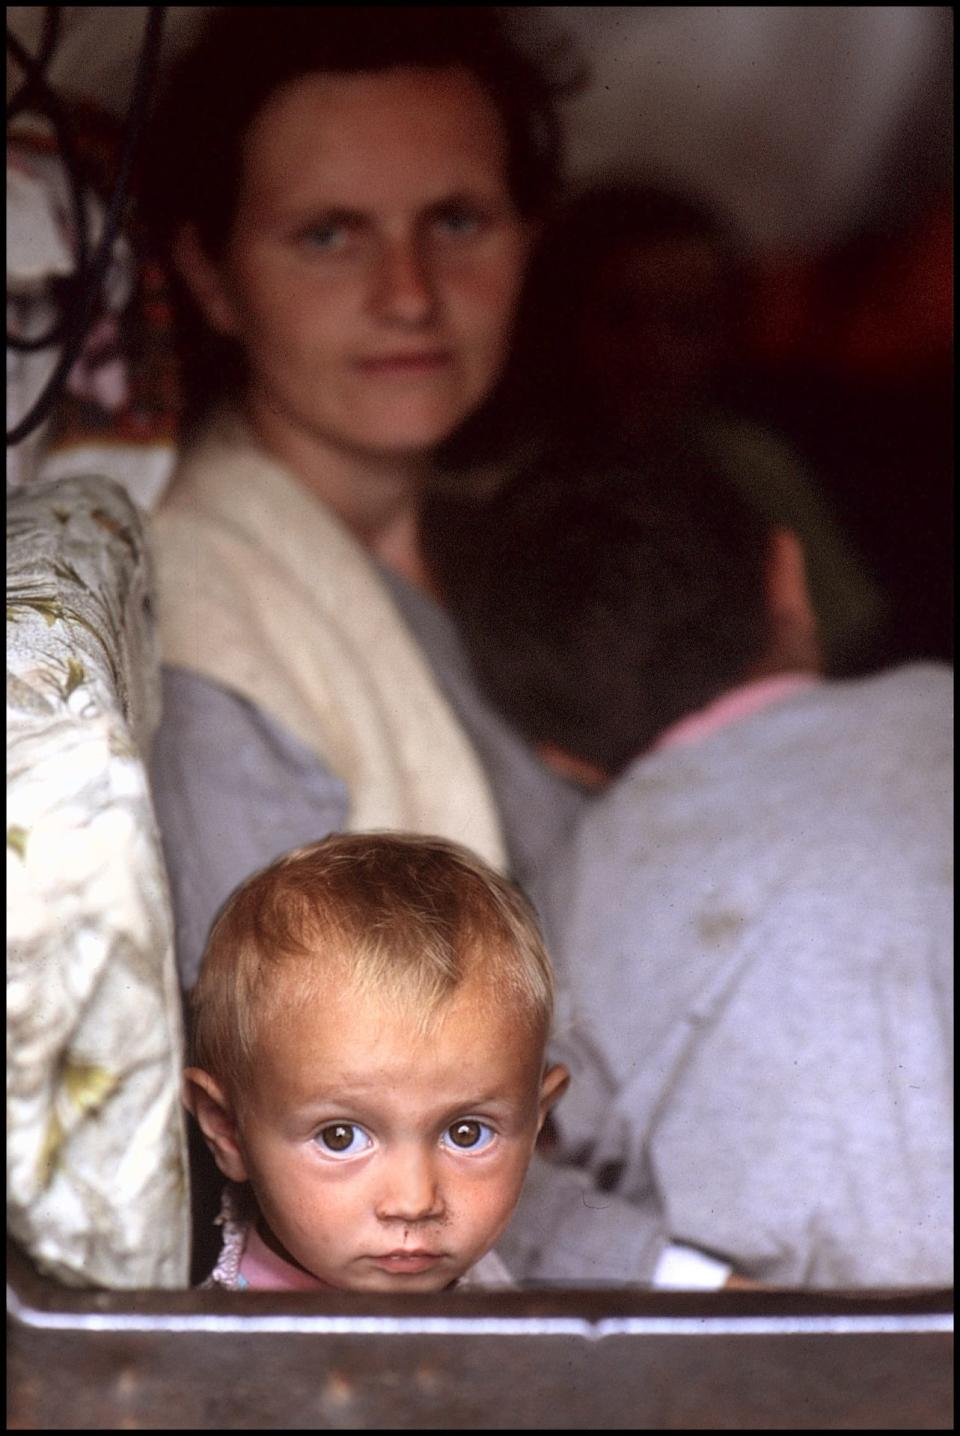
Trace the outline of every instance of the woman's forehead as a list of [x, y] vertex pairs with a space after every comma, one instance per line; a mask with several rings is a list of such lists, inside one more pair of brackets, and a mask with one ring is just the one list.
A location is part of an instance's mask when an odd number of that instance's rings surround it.
[[499, 191], [507, 185], [507, 143], [499, 111], [478, 80], [464, 68], [400, 68], [376, 73], [306, 75], [286, 85], [272, 95], [253, 122], [244, 147], [244, 200], [256, 205], [297, 207], [304, 202], [317, 202], [361, 212], [390, 205], [433, 204], [461, 190]]

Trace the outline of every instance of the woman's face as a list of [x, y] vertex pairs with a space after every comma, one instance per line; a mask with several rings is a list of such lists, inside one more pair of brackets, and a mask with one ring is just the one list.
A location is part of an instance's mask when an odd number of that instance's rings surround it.
[[277, 91], [257, 116], [246, 138], [241, 188], [233, 232], [222, 262], [185, 274], [214, 328], [240, 341], [247, 358], [250, 406], [321, 442], [380, 455], [424, 452], [446, 437], [488, 394], [504, 361], [527, 249], [527, 234], [508, 190], [506, 141], [498, 111], [468, 71], [408, 68], [379, 73], [306, 76]]

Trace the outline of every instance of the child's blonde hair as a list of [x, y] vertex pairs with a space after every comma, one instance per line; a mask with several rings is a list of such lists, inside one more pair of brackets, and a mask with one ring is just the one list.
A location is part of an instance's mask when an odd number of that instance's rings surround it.
[[[226, 1083], [237, 1100], [252, 1067], [258, 1037], [268, 1024], [275, 1029], [291, 1006], [320, 999], [329, 977], [342, 978], [355, 993], [390, 999], [425, 1032], [445, 1001], [467, 980], [478, 980], [478, 1020], [491, 1005], [509, 1005], [538, 1042], [546, 1041], [553, 1009], [553, 973], [533, 909], [519, 890], [463, 847], [438, 838], [392, 833], [338, 834], [289, 853], [245, 881], [228, 899], [213, 925], [192, 999], [194, 1063]], [[273, 981], [280, 967], [291, 967], [288, 981]]]

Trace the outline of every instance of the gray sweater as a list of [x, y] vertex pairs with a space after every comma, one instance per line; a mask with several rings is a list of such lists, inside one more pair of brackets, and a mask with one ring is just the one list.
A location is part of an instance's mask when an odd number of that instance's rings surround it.
[[672, 1238], [715, 1253], [761, 1281], [807, 1286], [951, 1284], [952, 1263], [952, 671], [918, 664], [864, 680], [818, 685], [700, 739], [641, 757], [583, 817], [568, 849], [546, 877], [539, 894], [564, 995], [555, 1054], [572, 1068], [573, 1082], [556, 1115], [563, 1155], [586, 1164], [610, 1192], [663, 1210]]

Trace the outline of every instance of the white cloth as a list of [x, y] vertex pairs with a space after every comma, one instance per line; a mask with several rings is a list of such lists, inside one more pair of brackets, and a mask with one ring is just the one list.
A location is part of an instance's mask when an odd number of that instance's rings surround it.
[[478, 760], [366, 552], [342, 524], [307, 488], [259, 449], [238, 419], [222, 415], [185, 459], [153, 522], [163, 661], [205, 676], [251, 701], [314, 751], [350, 791], [349, 829], [400, 829], [437, 834], [465, 844], [496, 866], [503, 866], [504, 852], [495, 806]]

